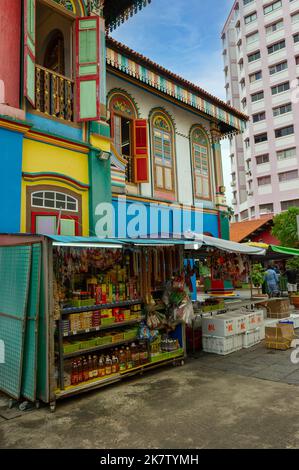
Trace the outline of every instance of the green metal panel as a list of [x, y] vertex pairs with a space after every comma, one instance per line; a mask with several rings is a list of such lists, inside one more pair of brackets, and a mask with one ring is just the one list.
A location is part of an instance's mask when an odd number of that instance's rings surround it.
[[21, 392], [21, 383], [23, 359], [25, 324], [26, 313], [28, 296], [31, 261], [31, 246], [17, 246], [15, 247], [0, 247], [0, 340], [4, 341], [5, 351], [5, 360], [4, 364], [0, 364], [0, 390], [19, 400]]
[[38, 320], [40, 297], [40, 285], [41, 263], [41, 244], [39, 243], [32, 246], [32, 256], [30, 282], [28, 299], [27, 314], [24, 352], [23, 365], [22, 387], [21, 391], [23, 396], [32, 401], [36, 401], [36, 387], [37, 365], [37, 352], [38, 330]]
[[95, 117], [97, 116], [97, 89], [96, 80], [87, 80], [80, 82], [80, 118], [83, 119]]
[[47, 283], [48, 285], [47, 273], [45, 263], [45, 258], [43, 255], [41, 262], [40, 298], [39, 313], [38, 349], [37, 358], [37, 389], [36, 394], [37, 398], [47, 403], [49, 399], [49, 389], [48, 376], [49, 367], [48, 346], [48, 329], [47, 306]]

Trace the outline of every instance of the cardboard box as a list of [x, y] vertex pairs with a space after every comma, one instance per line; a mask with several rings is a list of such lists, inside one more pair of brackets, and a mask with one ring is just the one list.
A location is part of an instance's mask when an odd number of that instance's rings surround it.
[[290, 317], [290, 312], [283, 312], [277, 313], [279, 312], [273, 313], [268, 312], [267, 317], [271, 319], [284, 319]]
[[269, 349], [286, 350], [290, 348], [292, 342], [295, 337], [294, 327], [293, 324], [289, 324], [285, 323], [286, 324], [278, 324], [273, 327], [266, 327], [265, 331], [266, 343], [266, 347]]
[[[272, 300], [267, 302], [267, 309], [269, 314], [285, 314], [289, 312], [290, 310], [290, 302], [288, 298], [283, 298], [285, 299], [278, 299]], [[286, 315], [283, 316], [286, 317]]]

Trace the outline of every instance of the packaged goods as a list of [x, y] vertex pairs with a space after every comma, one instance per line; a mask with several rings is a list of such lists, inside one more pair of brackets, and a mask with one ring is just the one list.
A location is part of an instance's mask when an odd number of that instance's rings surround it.
[[293, 324], [278, 324], [273, 327], [266, 327], [265, 333], [266, 339], [266, 348], [271, 349], [286, 350], [290, 348], [292, 342], [295, 337], [294, 327]]

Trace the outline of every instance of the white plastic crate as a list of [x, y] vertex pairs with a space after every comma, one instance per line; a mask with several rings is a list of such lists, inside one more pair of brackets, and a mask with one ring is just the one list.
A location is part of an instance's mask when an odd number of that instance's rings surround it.
[[246, 315], [243, 314], [239, 312], [229, 312], [227, 315], [235, 320], [236, 330], [236, 334], [242, 334], [246, 331], [247, 325], [246, 319]]
[[226, 355], [231, 354], [231, 353], [236, 351], [235, 346], [234, 336], [226, 337], [219, 337], [207, 335], [203, 335], [203, 349], [205, 352], [212, 353], [220, 355]]
[[237, 332], [236, 322], [235, 319], [226, 315], [218, 315], [214, 317], [207, 317], [202, 319], [202, 325], [203, 335], [210, 336], [221, 337], [225, 337], [234, 336]]
[[261, 339], [260, 334], [261, 336], [260, 329], [261, 328], [257, 328], [256, 330], [249, 331], [244, 334], [243, 337], [243, 348], [245, 348], [246, 349], [251, 347], [260, 343]]
[[294, 328], [297, 329], [299, 328], [299, 314], [292, 314], [290, 318], [290, 319], [294, 324]]
[[238, 334], [233, 337], [234, 343], [234, 351], [238, 351], [242, 349], [243, 347], [243, 335], [245, 334]]

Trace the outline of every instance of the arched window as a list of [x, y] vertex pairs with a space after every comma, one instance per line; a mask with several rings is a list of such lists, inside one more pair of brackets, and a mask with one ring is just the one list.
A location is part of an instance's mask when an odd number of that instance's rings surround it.
[[174, 174], [175, 176], [174, 157], [174, 144], [173, 142], [174, 134], [172, 125], [165, 115], [159, 112], [154, 114], [152, 118], [152, 130], [153, 150], [154, 182], [156, 192], [174, 194], [175, 190], [175, 181]]
[[208, 138], [204, 131], [200, 128], [195, 128], [191, 133], [192, 160], [193, 162], [194, 188], [195, 198], [202, 199], [211, 200], [210, 170], [210, 147]]
[[111, 119], [110, 120], [111, 132], [117, 152], [126, 159], [127, 163], [126, 178], [128, 183], [133, 183], [134, 181], [133, 167], [134, 147], [133, 137], [134, 129], [133, 130], [134, 121], [137, 117], [137, 111], [132, 101], [125, 95], [116, 93], [110, 100], [109, 107]]
[[78, 200], [71, 196], [63, 193], [58, 192], [46, 191], [38, 191], [40, 192], [35, 192], [31, 194], [31, 207], [40, 207], [44, 208], [61, 210], [65, 211], [76, 212], [78, 211]]
[[62, 32], [56, 29], [51, 36], [45, 52], [44, 63], [44, 67], [50, 70], [65, 76], [65, 55], [64, 38]]

